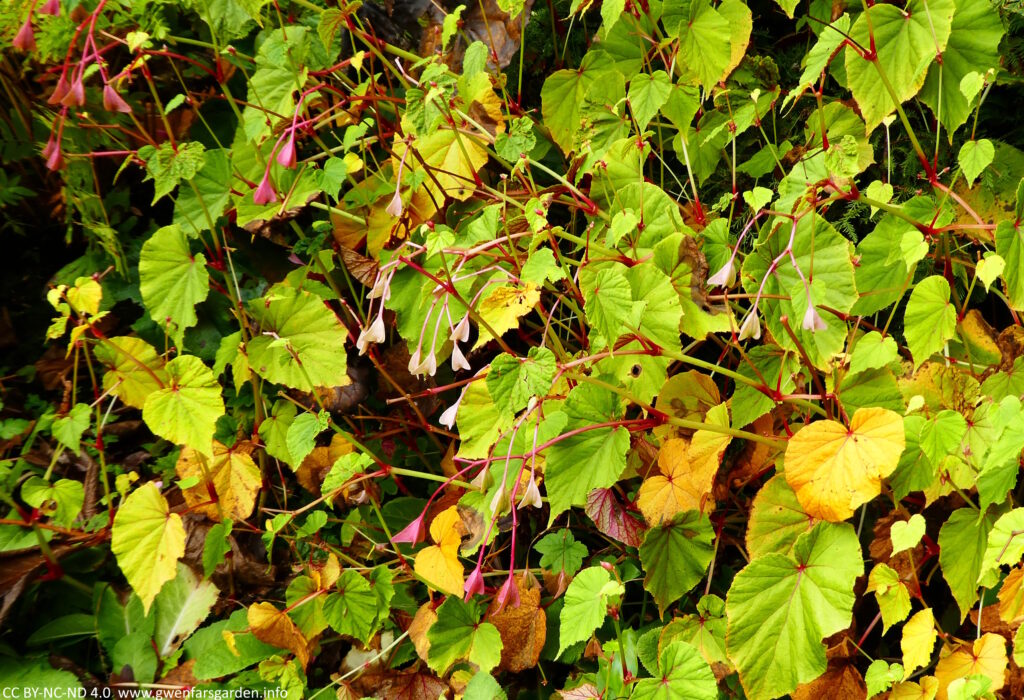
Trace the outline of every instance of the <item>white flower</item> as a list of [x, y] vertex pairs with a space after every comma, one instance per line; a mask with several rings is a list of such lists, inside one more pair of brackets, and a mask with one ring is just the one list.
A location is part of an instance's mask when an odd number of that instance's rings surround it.
[[505, 511], [509, 505], [508, 493], [505, 484], [502, 484], [490, 502], [490, 508], [491, 512], [497, 514]]
[[368, 299], [375, 299], [383, 297], [386, 302], [390, 297], [390, 282], [391, 276], [386, 273], [382, 274], [379, 274], [373, 286], [368, 294]]
[[722, 287], [730, 287], [735, 283], [736, 275], [735, 267], [733, 263], [733, 259], [730, 257], [729, 261], [720, 269], [710, 277], [708, 278], [707, 283], [709, 286]]
[[385, 329], [382, 316], [378, 315], [370, 325], [362, 330], [356, 342], [360, 355], [365, 354], [370, 343], [380, 343], [385, 341]]
[[452, 350], [451, 363], [453, 371], [464, 370], [469, 370], [471, 367], [458, 345], [459, 344], [454, 344]]
[[470, 483], [473, 487], [482, 492], [486, 490], [491, 483], [490, 472], [488, 468], [484, 467]]
[[410, 374], [417, 374], [421, 363], [421, 352], [420, 347], [417, 347], [410, 358], [407, 369]]
[[528, 484], [519, 503], [519, 507], [522, 508], [525, 504], [536, 508], [540, 508], [543, 506], [540, 493], [535, 479], [531, 476]]
[[469, 316], [468, 314], [462, 318], [452, 331], [450, 338], [454, 341], [461, 342], [466, 342], [469, 337], [470, 328], [469, 323]]
[[813, 332], [824, 329], [827, 327], [825, 322], [817, 312], [813, 304], [809, 304], [802, 321], [802, 329]]
[[441, 415], [439, 419], [439, 424], [446, 427], [450, 430], [454, 428], [457, 413], [461, 397], [460, 399], [447, 408]]
[[384, 211], [390, 215], [397, 218], [401, 216], [403, 212], [403, 205], [400, 191], [397, 187], [389, 204]]
[[755, 307], [748, 315], [741, 325], [738, 338], [740, 341], [748, 338], [759, 339], [761, 335], [761, 328], [756, 308]]

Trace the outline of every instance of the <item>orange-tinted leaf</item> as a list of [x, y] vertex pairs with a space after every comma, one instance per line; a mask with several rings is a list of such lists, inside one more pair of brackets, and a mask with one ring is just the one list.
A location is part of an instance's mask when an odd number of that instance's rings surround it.
[[517, 608], [508, 603], [500, 612], [495, 612], [498, 604], [496, 599], [492, 602], [485, 619], [498, 629], [502, 642], [501, 659], [497, 670], [516, 673], [536, 666], [546, 639], [546, 616], [544, 610], [539, 608], [540, 598], [540, 587], [535, 583], [531, 586], [526, 583], [522, 576], [515, 580], [519, 592], [520, 604]]
[[250, 630], [255, 637], [263, 642], [292, 652], [304, 667], [308, 664], [310, 651], [309, 644], [290, 618], [285, 612], [276, 608], [270, 602], [261, 602], [252, 605], [248, 610], [247, 616]]
[[949, 684], [959, 678], [965, 678], [972, 675], [983, 675], [993, 680], [989, 690], [994, 692], [1003, 687], [1008, 663], [1005, 639], [999, 635], [988, 633], [975, 641], [961, 645], [958, 649], [938, 662], [935, 669], [935, 675], [939, 682], [937, 700], [946, 700]]
[[[186, 503], [197, 512], [202, 513], [217, 522], [223, 519], [242, 520], [251, 515], [262, 481], [262, 476], [251, 456], [253, 445], [245, 440], [229, 448], [214, 440], [212, 460], [188, 447], [183, 447], [176, 465], [176, 471], [179, 478], [184, 479], [192, 477], [198, 479], [198, 483], [182, 491]], [[211, 503], [211, 490], [216, 494], [217, 502]]]

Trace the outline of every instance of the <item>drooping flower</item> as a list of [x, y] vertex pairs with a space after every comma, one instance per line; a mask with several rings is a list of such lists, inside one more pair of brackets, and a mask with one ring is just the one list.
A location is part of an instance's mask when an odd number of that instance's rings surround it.
[[64, 163], [59, 143], [52, 135], [46, 146], [43, 150], [42, 154], [46, 159], [46, 168], [51, 171], [56, 171], [62, 168]]
[[419, 368], [421, 364], [421, 348], [418, 346], [411, 355], [407, 368], [410, 374], [417, 374]]
[[459, 404], [457, 401], [447, 408], [441, 415], [438, 421], [440, 425], [444, 426], [450, 430], [453, 429], [455, 422]]
[[33, 51], [36, 47], [33, 28], [31, 22], [32, 17], [31, 11], [21, 26], [13, 41], [13, 46], [18, 49], [24, 51]]
[[480, 565], [478, 564], [467, 578], [464, 585], [465, 599], [467, 602], [471, 599], [473, 595], [483, 594], [485, 588]]
[[277, 194], [270, 179], [269, 167], [265, 172], [263, 178], [254, 193], [253, 199], [255, 204], [262, 205], [278, 202]]
[[499, 613], [507, 605], [511, 603], [512, 607], [518, 608], [521, 602], [518, 587], [516, 584], [513, 572], [510, 571], [508, 577], [496, 596], [497, 610]]
[[67, 92], [61, 100], [61, 104], [69, 107], [78, 106], [83, 106], [85, 103], [84, 84], [81, 75], [72, 81]]
[[291, 132], [285, 140], [283, 145], [277, 154], [276, 160], [283, 168], [294, 168], [297, 164], [294, 132]]
[[733, 259], [731, 256], [727, 263], [715, 273], [707, 279], [707, 285], [717, 287], [730, 287], [735, 283], [736, 273]]
[[813, 332], [823, 330], [828, 326], [818, 313], [814, 305], [809, 303], [802, 322], [802, 329]]
[[130, 113], [132, 110], [128, 103], [124, 100], [114, 88], [109, 83], [104, 86], [103, 93], [103, 100], [104, 108], [109, 111], [114, 111], [124, 113]]
[[470, 329], [469, 320], [469, 316], [467, 313], [453, 329], [450, 337], [452, 341], [461, 342], [466, 342], [469, 338]]
[[365, 354], [370, 343], [382, 343], [385, 339], [385, 328], [382, 315], [378, 314], [372, 323], [361, 331], [356, 343], [360, 355]]
[[400, 192], [397, 188], [391, 200], [385, 209], [386, 213], [393, 217], [397, 218], [401, 216], [403, 212], [403, 204]]
[[453, 345], [451, 360], [452, 371], [467, 370], [471, 369], [471, 365], [467, 361], [458, 344], [457, 343]]
[[470, 483], [477, 490], [482, 492], [486, 490], [491, 483], [490, 470], [485, 466], [473, 479]]
[[759, 339], [761, 335], [761, 328], [759, 319], [756, 308], [753, 308], [741, 325], [739, 332], [738, 339], [743, 340], [750, 338]]
[[48, 0], [39, 10], [40, 14], [56, 16], [60, 15], [60, 4], [59, 0]]
[[543, 505], [540, 492], [535, 479], [532, 474], [520, 500], [519, 507], [530, 506], [540, 509]]
[[55, 105], [60, 103], [70, 90], [70, 84], [67, 79], [66, 74], [62, 73], [59, 78], [53, 92], [46, 102], [51, 105]]
[[386, 302], [390, 297], [390, 287], [391, 275], [385, 272], [379, 271], [373, 286], [367, 296], [368, 299], [373, 299], [382, 298]]
[[392, 536], [391, 541], [396, 544], [405, 543], [415, 545], [424, 540], [424, 513], [422, 513], [399, 532]]

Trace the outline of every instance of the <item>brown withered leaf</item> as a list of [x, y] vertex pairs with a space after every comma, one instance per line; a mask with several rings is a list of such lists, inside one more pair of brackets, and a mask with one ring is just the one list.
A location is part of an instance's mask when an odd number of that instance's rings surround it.
[[323, 481], [338, 458], [352, 452], [354, 448], [351, 444], [336, 433], [328, 446], [318, 446], [304, 459], [296, 473], [296, 478], [303, 487], [312, 493], [319, 494]]
[[[1004, 637], [1008, 640], [1012, 640], [1014, 636], [1014, 627], [1002, 620], [1000, 616], [999, 604], [995, 603], [984, 607], [981, 611], [981, 621], [980, 628], [983, 633], [990, 633], [997, 634]], [[979, 617], [979, 612], [977, 608], [971, 608], [969, 615], [972, 627], [977, 630]]]
[[824, 698], [831, 700], [864, 700], [867, 696], [867, 687], [859, 670], [850, 663], [844, 660], [839, 660], [829, 663], [828, 668], [824, 674], [811, 682], [800, 686], [791, 694], [792, 700], [820, 700]]
[[341, 245], [339, 252], [342, 262], [347, 270], [351, 275], [365, 286], [370, 287], [375, 283], [377, 273], [379, 266], [376, 260], [364, 256], [352, 249]]
[[1001, 370], [1006, 371], [1010, 370], [1015, 360], [1022, 355], [1024, 355], [1024, 328], [1017, 326], [1010, 326], [1002, 331], [997, 338], [996, 342], [1000, 349], [1002, 354]]
[[520, 600], [519, 607], [506, 606], [497, 613], [497, 599], [493, 600], [486, 614], [486, 620], [492, 623], [499, 631], [503, 645], [499, 667], [500, 671], [519, 672], [536, 666], [546, 639], [546, 618], [544, 610], [539, 607], [541, 591], [535, 580], [529, 582], [523, 576], [515, 578]]
[[450, 697], [450, 690], [449, 685], [430, 672], [412, 670], [407, 672], [398, 673], [385, 678], [379, 690], [381, 697], [396, 700], [436, 700]]
[[193, 670], [197, 659], [190, 659], [167, 672], [158, 682], [162, 685], [167, 685], [181, 687], [195, 687], [200, 682], [194, 677]]
[[427, 661], [430, 644], [427, 634], [428, 631], [437, 620], [437, 614], [432, 604], [428, 601], [419, 608], [408, 629], [409, 636], [416, 650], [418, 655], [423, 661]]
[[[742, 450], [732, 461], [729, 470], [720, 470], [714, 493], [717, 501], [726, 500], [730, 492], [741, 488], [773, 466], [775, 461], [781, 450], [773, 446], [751, 441], [746, 441]], [[754, 420], [748, 430], [767, 437], [774, 437], [778, 434], [775, 429], [775, 418], [771, 413]]]
[[259, 602], [249, 607], [247, 615], [250, 630], [255, 637], [263, 642], [292, 652], [304, 668], [308, 665], [310, 654], [310, 645], [291, 619], [285, 612], [276, 608], [271, 602]]

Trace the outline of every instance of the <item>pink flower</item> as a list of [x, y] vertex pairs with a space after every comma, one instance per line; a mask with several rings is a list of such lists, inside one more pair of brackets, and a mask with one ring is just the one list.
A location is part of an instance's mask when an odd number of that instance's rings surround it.
[[424, 513], [421, 513], [419, 516], [391, 538], [393, 544], [405, 543], [415, 545], [424, 540]]
[[403, 212], [403, 204], [400, 192], [397, 187], [389, 204], [385, 209], [386, 213], [395, 218], [400, 217]]
[[802, 322], [802, 329], [813, 332], [825, 329], [827, 327], [825, 322], [817, 312], [813, 304], [809, 303]]
[[294, 135], [293, 131], [285, 141], [284, 144], [278, 152], [276, 159], [278, 163], [285, 168], [294, 168], [296, 165], [296, 153]]
[[729, 261], [719, 270], [707, 279], [707, 285], [716, 287], [729, 287], [735, 283], [736, 273], [732, 258], [730, 257]]
[[52, 133], [47, 143], [42, 152], [43, 157], [46, 159], [46, 166], [51, 171], [55, 171], [59, 169], [63, 166], [62, 154], [58, 142]]
[[81, 75], [77, 79], [72, 82], [67, 92], [61, 100], [61, 104], [69, 107], [74, 106], [81, 106], [85, 104], [84, 85]]
[[262, 205], [278, 202], [277, 194], [270, 179], [269, 167], [265, 172], [263, 178], [256, 189], [253, 198], [255, 204]]
[[761, 328], [756, 308], [755, 307], [748, 315], [741, 325], [738, 338], [740, 341], [748, 338], [759, 339], [761, 335]]
[[34, 33], [31, 22], [31, 11], [20, 28], [13, 42], [13, 46], [20, 50], [27, 51], [31, 51], [35, 50], [36, 46], [34, 38]]
[[479, 563], [467, 579], [464, 585], [465, 599], [468, 602], [473, 595], [483, 594], [485, 587]]
[[499, 591], [496, 598], [497, 602], [497, 611], [500, 612], [507, 604], [511, 603], [513, 607], [519, 608], [520, 604], [520, 597], [518, 587], [515, 582], [513, 573], [510, 571], [508, 576], [505, 582]]
[[67, 79], [66, 74], [62, 73], [58, 81], [52, 94], [48, 99], [48, 104], [55, 105], [60, 103], [70, 90], [70, 84]]
[[103, 91], [103, 100], [104, 108], [108, 111], [126, 113], [130, 113], [132, 110], [128, 104], [110, 84], [105, 84]]
[[59, 0], [48, 0], [39, 10], [40, 14], [56, 16], [60, 15], [60, 5]]

